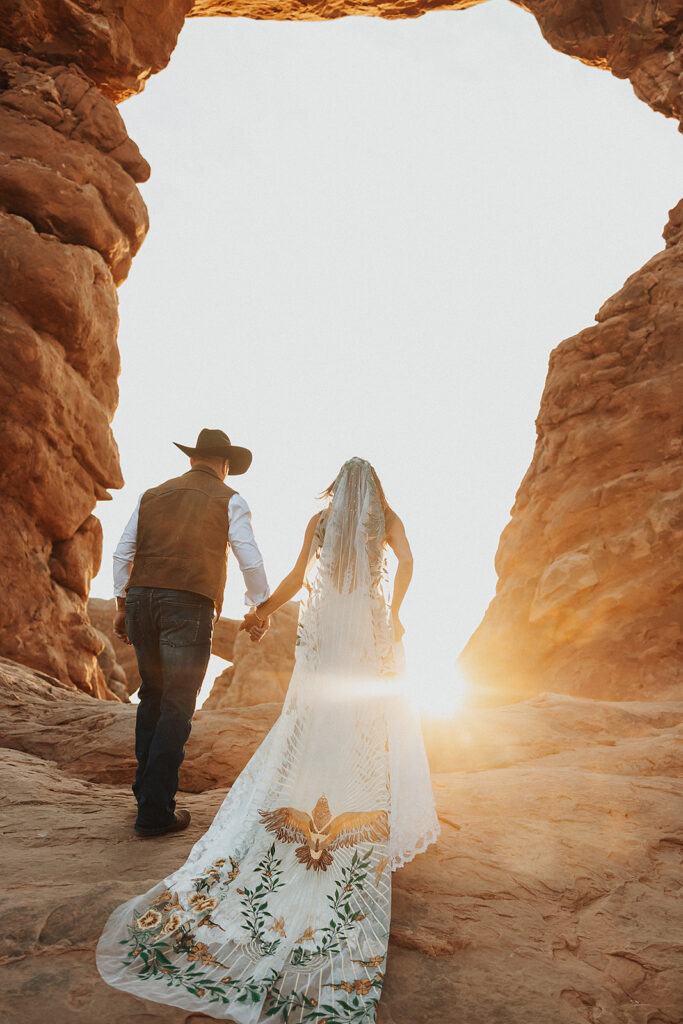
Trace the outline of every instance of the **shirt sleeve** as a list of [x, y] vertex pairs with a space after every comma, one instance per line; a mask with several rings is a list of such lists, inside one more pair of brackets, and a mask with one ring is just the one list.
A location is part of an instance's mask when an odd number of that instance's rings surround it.
[[113, 555], [113, 571], [114, 593], [115, 597], [125, 597], [125, 588], [128, 581], [136, 550], [137, 530], [139, 510], [142, 495], [140, 495], [133, 512], [121, 536]]
[[246, 585], [245, 603], [249, 605], [260, 605], [271, 595], [260, 551], [254, 537], [251, 521], [251, 514], [247, 503], [241, 495], [236, 494], [231, 497], [229, 504], [229, 542], [236, 557]]

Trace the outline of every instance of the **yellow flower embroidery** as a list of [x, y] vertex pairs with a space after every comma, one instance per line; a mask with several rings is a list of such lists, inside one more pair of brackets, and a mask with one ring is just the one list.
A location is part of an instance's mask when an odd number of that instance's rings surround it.
[[385, 959], [384, 955], [378, 955], [366, 960], [351, 960], [351, 962], [356, 963], [360, 963], [368, 967], [378, 967]]
[[168, 935], [177, 930], [182, 923], [182, 916], [178, 913], [173, 913], [168, 917], [163, 926], [161, 934]]
[[364, 979], [357, 979], [352, 982], [344, 981], [338, 984], [328, 984], [323, 987], [331, 987], [336, 990], [340, 989], [350, 994], [355, 993], [360, 995], [364, 995], [368, 994], [372, 987], [374, 980], [382, 978], [382, 973], [376, 972], [375, 979], [362, 978]]
[[189, 900], [189, 904], [196, 913], [205, 913], [214, 909], [218, 904], [218, 900], [200, 893], [194, 893]]
[[216, 959], [209, 951], [208, 946], [204, 943], [198, 942], [193, 944], [187, 954], [188, 958], [192, 963], [200, 960], [204, 965], [214, 965], [221, 966]]
[[155, 910], [149, 909], [137, 920], [137, 927], [142, 930], [150, 930], [156, 927], [161, 920], [161, 914]]

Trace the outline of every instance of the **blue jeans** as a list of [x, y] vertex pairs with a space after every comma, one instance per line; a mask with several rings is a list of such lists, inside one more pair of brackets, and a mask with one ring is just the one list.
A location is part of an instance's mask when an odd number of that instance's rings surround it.
[[192, 592], [159, 588], [129, 587], [126, 600], [126, 631], [135, 649], [141, 678], [135, 731], [136, 777], [132, 787], [138, 803], [137, 825], [146, 828], [163, 827], [173, 822], [179, 769], [185, 754], [184, 746], [190, 733], [196, 698], [204, 677], [210, 656], [213, 630], [214, 605], [210, 598]]

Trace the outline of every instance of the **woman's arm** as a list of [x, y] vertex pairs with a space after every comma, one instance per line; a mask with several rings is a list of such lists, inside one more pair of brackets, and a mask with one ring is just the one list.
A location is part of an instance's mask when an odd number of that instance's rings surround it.
[[293, 568], [278, 586], [271, 596], [257, 607], [256, 612], [251, 612], [246, 615], [240, 629], [261, 628], [271, 615], [296, 595], [303, 585], [312, 542], [321, 512], [311, 518], [307, 525], [301, 550]]
[[394, 628], [395, 640], [400, 640], [405, 631], [399, 619], [399, 611], [412, 578], [413, 570], [413, 559], [412, 554], [403, 523], [397, 514], [392, 511], [387, 514], [386, 525], [387, 529], [386, 540], [398, 559], [398, 566], [394, 582], [391, 611]]

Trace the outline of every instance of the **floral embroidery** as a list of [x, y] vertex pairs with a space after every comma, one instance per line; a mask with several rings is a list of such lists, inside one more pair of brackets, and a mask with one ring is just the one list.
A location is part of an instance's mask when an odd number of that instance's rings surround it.
[[[354, 851], [350, 864], [342, 869], [333, 892], [327, 896], [331, 915], [330, 924], [322, 928], [306, 927], [284, 967], [267, 972], [259, 981], [236, 977], [231, 973], [215, 975], [216, 968], [226, 968], [209, 944], [197, 938], [196, 929], [209, 920], [204, 911], [215, 912], [240, 869], [237, 861], [230, 857], [231, 872], [216, 877], [215, 869], [226, 864], [213, 865], [193, 880], [195, 890], [184, 905], [177, 892], [166, 890], [154, 898], [147, 909], [134, 915], [128, 938], [120, 941], [127, 949], [123, 960], [142, 980], [157, 979], [210, 1003], [264, 1002], [264, 1017], [279, 1015], [285, 1024], [296, 1009], [300, 1011], [302, 1024], [367, 1024], [373, 1020], [383, 977], [377, 969], [385, 959], [383, 954], [350, 961], [375, 971], [374, 976], [326, 983], [323, 987], [344, 993], [344, 998], [322, 1004], [302, 990], [284, 991], [284, 981], [311, 966], [316, 969], [319, 960], [327, 964], [330, 954], [337, 953], [365, 914], [353, 908], [353, 899], [362, 890], [371, 868], [372, 846], [362, 853]], [[237, 888], [242, 909], [242, 927], [247, 934], [247, 943], [259, 959], [274, 955], [286, 933], [285, 917], [273, 915], [268, 906], [270, 896], [284, 886], [282, 864], [273, 842], [255, 868], [256, 884]], [[278, 936], [272, 941], [265, 936], [269, 930]], [[316, 945], [316, 933], [321, 935]]]
[[199, 893], [196, 893], [189, 898], [189, 904], [195, 912], [199, 913], [215, 909], [218, 904], [218, 899], [207, 897]]
[[293, 950], [288, 963], [294, 967], [301, 966], [334, 952], [340, 952], [342, 940], [346, 940], [353, 925], [365, 916], [360, 911], [352, 909], [351, 903], [356, 891], [362, 891], [369, 867], [372, 851], [371, 847], [362, 855], [355, 851], [349, 866], [342, 869], [341, 876], [337, 882], [333, 894], [326, 896], [333, 915], [330, 924], [320, 929], [323, 937], [314, 950], [306, 950], [299, 944]]
[[[188, 918], [195, 917], [207, 910], [214, 910], [227, 895], [227, 890], [238, 873], [239, 864], [230, 857], [231, 869], [221, 887], [224, 891], [214, 898], [201, 894], [221, 882], [214, 869], [226, 863], [215, 864], [194, 881], [196, 892], [189, 897], [187, 909], [183, 907], [178, 894], [167, 889], [154, 899], [147, 910], [140, 914], [135, 914], [128, 938], [120, 942], [129, 948], [122, 963], [127, 966], [137, 964], [136, 974], [142, 979], [156, 978], [165, 980], [169, 986], [175, 985], [200, 998], [208, 994], [210, 1002], [217, 1001], [227, 1003], [235, 997], [238, 1001], [262, 1001], [275, 974], [256, 982], [234, 980], [228, 975], [216, 982], [204, 968], [223, 967], [206, 943], [198, 941]], [[171, 954], [184, 954], [189, 965], [186, 969], [171, 961]], [[206, 916], [193, 927], [211, 922]]]

